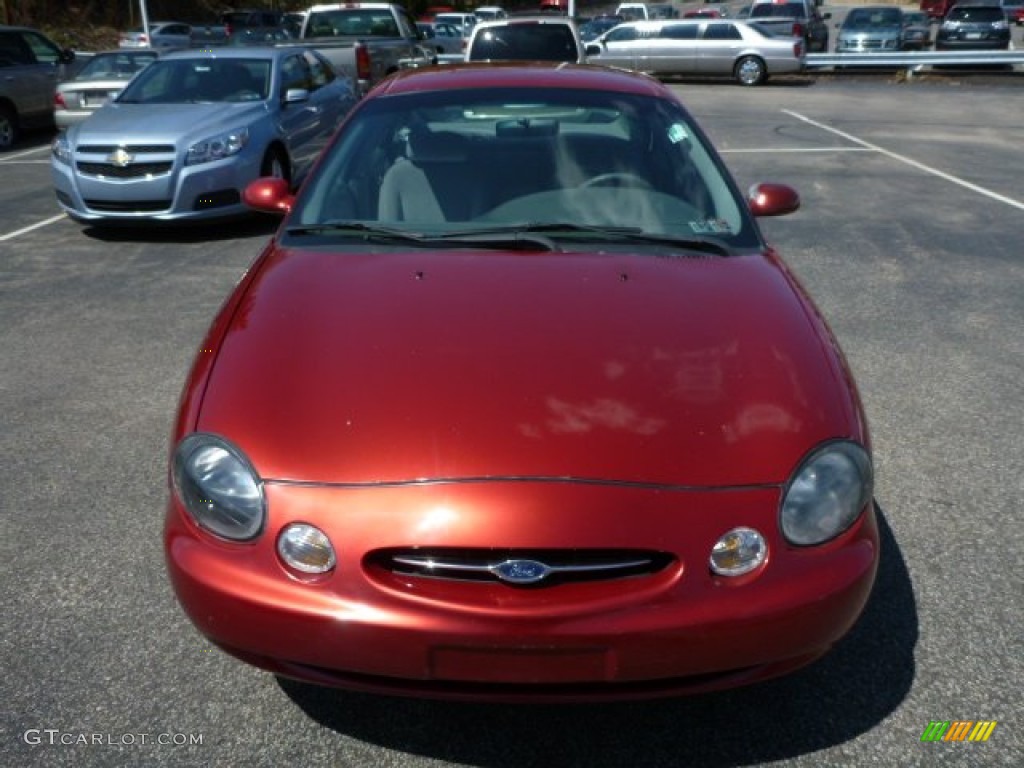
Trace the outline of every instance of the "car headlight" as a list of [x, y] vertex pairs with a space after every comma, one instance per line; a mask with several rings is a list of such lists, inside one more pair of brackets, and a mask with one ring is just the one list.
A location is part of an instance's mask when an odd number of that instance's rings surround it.
[[803, 461], [786, 486], [780, 512], [780, 525], [784, 536], [790, 543], [801, 546], [820, 544], [834, 538], [849, 528], [872, 498], [873, 488], [873, 470], [870, 457], [862, 447], [849, 441], [836, 441], [820, 447], [814, 451]]
[[193, 144], [187, 149], [186, 165], [195, 165], [222, 159], [238, 153], [248, 143], [249, 133], [247, 128], [242, 128], [226, 132], [204, 139]]
[[266, 515], [266, 504], [262, 481], [248, 460], [240, 450], [222, 438], [207, 433], [194, 433], [183, 439], [174, 452], [172, 476], [175, 490], [185, 508], [199, 526], [222, 538], [238, 541], [251, 540], [262, 532]]
[[70, 145], [66, 132], [60, 131], [53, 140], [51, 146], [51, 151], [54, 158], [59, 162], [70, 165], [72, 156]]

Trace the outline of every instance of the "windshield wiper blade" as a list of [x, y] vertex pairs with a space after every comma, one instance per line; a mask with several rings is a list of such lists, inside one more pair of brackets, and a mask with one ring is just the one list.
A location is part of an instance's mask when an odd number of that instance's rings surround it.
[[716, 255], [728, 256], [732, 253], [726, 245], [715, 239], [700, 237], [687, 237], [668, 234], [660, 234], [649, 233], [637, 227], [588, 225], [565, 222], [535, 222], [516, 225], [508, 225], [449, 233], [448, 237], [475, 234], [521, 233], [578, 234], [596, 235], [610, 239], [679, 247]]
[[449, 247], [478, 248], [511, 250], [548, 251], [558, 251], [558, 247], [550, 238], [519, 230], [477, 230], [434, 235], [354, 221], [344, 221], [292, 227], [286, 228], [286, 234], [298, 236], [311, 235], [354, 234], [366, 240], [401, 242], [424, 248]]

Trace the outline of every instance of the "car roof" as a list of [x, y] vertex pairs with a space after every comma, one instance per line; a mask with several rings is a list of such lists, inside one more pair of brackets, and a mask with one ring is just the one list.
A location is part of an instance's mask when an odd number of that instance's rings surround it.
[[164, 59], [248, 59], [259, 58], [276, 59], [303, 49], [294, 47], [279, 48], [270, 46], [245, 46], [239, 47], [219, 46], [212, 48], [200, 48], [179, 50], [164, 54], [159, 58]]
[[532, 14], [530, 15], [519, 15], [500, 19], [481, 21], [476, 24], [475, 29], [482, 29], [511, 26], [519, 24], [529, 24], [536, 23], [557, 24], [569, 26], [575, 26], [576, 24], [574, 20], [566, 16], [561, 16], [550, 14]]
[[390, 96], [410, 93], [479, 88], [565, 88], [597, 91], [601, 90], [664, 97], [670, 94], [667, 87], [651, 77], [636, 72], [600, 66], [575, 64], [566, 62], [482, 62], [478, 63], [462, 63], [438, 67], [403, 70], [393, 75], [381, 85], [378, 94]]

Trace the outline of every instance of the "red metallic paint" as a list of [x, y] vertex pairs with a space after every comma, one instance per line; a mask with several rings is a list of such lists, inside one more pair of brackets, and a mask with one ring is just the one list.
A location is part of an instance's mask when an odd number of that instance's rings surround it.
[[[822, 546], [797, 548], [784, 541], [777, 525], [782, 488], [803, 457], [820, 443], [841, 437], [871, 447], [856, 387], [826, 323], [774, 250], [727, 258], [654, 258], [650, 254], [453, 251], [369, 253], [286, 249], [272, 241], [219, 311], [185, 384], [171, 445], [195, 430], [221, 434], [243, 450], [264, 480], [269, 513], [263, 536], [245, 544], [223, 542], [198, 529], [172, 492], [166, 516], [165, 543], [169, 574], [182, 606], [200, 631], [237, 657], [279, 674], [325, 684], [421, 696], [512, 701], [622, 699], [694, 692], [754, 682], [791, 671], [823, 654], [849, 630], [868, 598], [878, 561], [878, 532], [870, 507], [847, 532]], [[669, 552], [673, 561], [658, 573], [619, 580], [558, 584], [535, 589], [398, 575], [375, 564], [380, 550], [418, 547], [557, 549], [621, 548]], [[560, 69], [447, 68], [390, 78], [375, 91], [378, 96], [431, 87], [483, 87], [498, 77], [528, 85], [631, 89], [671, 97], [657, 81], [595, 68], [567, 77]], [[315, 579], [290, 572], [274, 550], [278, 534], [289, 522], [313, 523], [327, 534], [337, 549], [337, 568]], [[757, 528], [768, 540], [768, 562], [737, 580], [713, 576], [707, 562], [716, 539], [737, 525]], [[762, 210], [779, 212], [799, 199], [765, 184]], [[285, 199], [271, 187], [263, 188], [264, 203]]]
[[820, 337], [820, 324], [775, 259], [760, 255], [721, 259], [655, 259], [648, 256], [417, 251], [380, 256], [322, 251], [292, 252], [274, 247], [263, 259], [222, 341], [196, 429], [230, 436], [267, 478], [328, 482], [400, 481], [421, 478], [508, 476], [580, 477], [695, 486], [782, 483], [811, 446], [839, 436], [867, 441], [852, 394], [846, 391], [840, 362]]

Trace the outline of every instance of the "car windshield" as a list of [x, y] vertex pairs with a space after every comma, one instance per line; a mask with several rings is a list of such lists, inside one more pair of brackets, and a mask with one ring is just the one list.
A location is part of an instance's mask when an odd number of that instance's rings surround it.
[[75, 78], [77, 80], [127, 80], [157, 58], [157, 52], [137, 54], [122, 53], [101, 53], [94, 56], [84, 65]]
[[289, 220], [289, 232], [302, 236], [361, 231], [387, 234], [448, 235], [514, 231], [553, 232], [575, 230], [570, 236], [581, 238], [633, 233], [670, 238], [711, 240], [728, 248], [755, 248], [761, 242], [743, 202], [700, 131], [679, 104], [660, 98], [594, 90], [513, 88], [484, 90], [460, 89], [373, 99], [356, 112], [303, 190]]
[[1005, 15], [1001, 8], [997, 7], [983, 7], [957, 6], [950, 11], [946, 18], [947, 21], [965, 22], [972, 23], [987, 23], [1005, 21]]
[[902, 22], [902, 14], [899, 8], [872, 9], [856, 8], [849, 11], [843, 26], [849, 28], [857, 28], [891, 26], [899, 26]]
[[469, 60], [478, 61], [510, 60], [529, 61], [563, 61], [576, 62], [579, 56], [579, 50], [571, 28], [566, 24], [514, 23], [479, 31], [473, 41], [469, 56]]
[[189, 58], [157, 61], [145, 69], [122, 93], [116, 101], [123, 103], [155, 104], [260, 101], [268, 98], [271, 67], [271, 61], [267, 59], [236, 59]]

